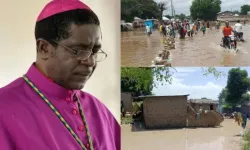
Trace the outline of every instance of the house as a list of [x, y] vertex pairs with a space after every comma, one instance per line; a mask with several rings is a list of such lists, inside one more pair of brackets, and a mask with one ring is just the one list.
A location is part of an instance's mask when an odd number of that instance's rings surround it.
[[146, 129], [147, 128], [179, 128], [184, 127], [186, 126], [187, 116], [187, 105], [188, 95], [175, 95], [173, 96], [143, 96], [139, 97], [143, 102], [143, 115]]
[[190, 103], [191, 107], [194, 108], [195, 111], [199, 111], [200, 109], [205, 110], [214, 110], [219, 112], [219, 107], [218, 109], [219, 103], [220, 102], [209, 99], [205, 98], [200, 98], [202, 99], [191, 99], [187, 102]]
[[225, 12], [221, 12], [217, 13], [217, 18], [219, 18], [230, 17], [234, 15], [234, 13], [230, 11], [223, 11]]
[[132, 104], [133, 98], [131, 93], [127, 93], [123, 92], [121, 94], [121, 100], [124, 104], [124, 108], [125, 112], [132, 112], [133, 108]]
[[143, 27], [144, 25], [144, 20], [140, 18], [136, 17], [134, 17], [134, 21], [131, 23], [133, 23], [133, 27], [136, 28]]

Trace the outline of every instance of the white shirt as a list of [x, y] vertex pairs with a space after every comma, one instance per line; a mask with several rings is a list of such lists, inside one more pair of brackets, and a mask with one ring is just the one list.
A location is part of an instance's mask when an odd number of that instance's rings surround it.
[[236, 23], [234, 27], [234, 30], [239, 33], [240, 32], [242, 32], [242, 25], [240, 23]]
[[146, 26], [146, 30], [149, 34], [150, 30], [150, 26]]

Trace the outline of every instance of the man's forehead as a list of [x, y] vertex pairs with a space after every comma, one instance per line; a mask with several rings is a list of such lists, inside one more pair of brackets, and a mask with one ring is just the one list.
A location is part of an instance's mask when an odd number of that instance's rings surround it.
[[71, 44], [81, 46], [94, 45], [101, 46], [101, 41], [102, 37], [101, 36], [101, 32], [100, 27], [96, 26], [88, 26], [81, 25], [83, 26], [73, 27], [71, 28], [70, 33], [71, 35], [68, 40]]

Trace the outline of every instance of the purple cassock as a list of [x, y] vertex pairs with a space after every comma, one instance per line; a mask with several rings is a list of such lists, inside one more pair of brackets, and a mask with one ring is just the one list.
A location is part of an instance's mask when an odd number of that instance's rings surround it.
[[[0, 89], [0, 150], [80, 150], [82, 149], [80, 145], [61, 121], [55, 113], [31, 86], [23, 78], [19, 78], [8, 85]], [[74, 97], [78, 97], [82, 107], [91, 139], [94, 150], [120, 150], [120, 126], [107, 108], [98, 100], [93, 96], [85, 92], [78, 90], [68, 90], [58, 85], [51, 81], [38, 70], [33, 64], [25, 75], [40, 91], [51, 103], [55, 107], [88, 150], [91, 149], [86, 130], [86, 126], [84, 124], [80, 114], [77, 101]]]

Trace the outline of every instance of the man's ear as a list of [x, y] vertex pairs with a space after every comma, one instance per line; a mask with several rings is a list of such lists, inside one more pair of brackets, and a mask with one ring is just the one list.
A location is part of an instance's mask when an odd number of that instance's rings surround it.
[[50, 47], [50, 43], [47, 41], [43, 39], [38, 39], [36, 43], [37, 47], [37, 54], [41, 59], [46, 60], [49, 58], [50, 54], [49, 47]]

